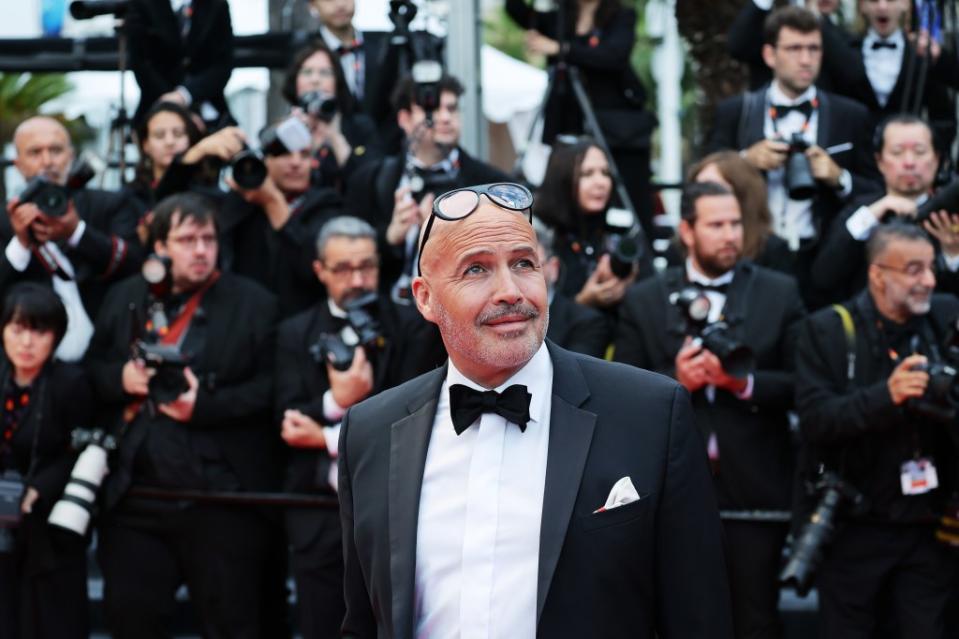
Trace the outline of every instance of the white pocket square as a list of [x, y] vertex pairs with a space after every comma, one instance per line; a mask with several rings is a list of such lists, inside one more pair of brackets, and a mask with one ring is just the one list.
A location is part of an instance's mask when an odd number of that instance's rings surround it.
[[631, 481], [630, 477], [626, 476], [617, 481], [612, 488], [606, 501], [605, 505], [595, 511], [594, 514], [607, 511], [639, 500], [640, 497]]

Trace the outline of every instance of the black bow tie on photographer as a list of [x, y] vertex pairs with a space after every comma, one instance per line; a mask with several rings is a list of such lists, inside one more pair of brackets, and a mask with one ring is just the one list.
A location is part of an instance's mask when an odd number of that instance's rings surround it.
[[349, 54], [355, 53], [361, 49], [361, 44], [355, 41], [354, 42], [347, 44], [340, 45], [336, 50], [338, 56], [343, 56]]
[[813, 108], [812, 103], [808, 100], [796, 104], [788, 105], [774, 105], [777, 119], [783, 118], [792, 111], [800, 112], [808, 118], [811, 116]]
[[501, 393], [494, 391], [479, 391], [461, 384], [454, 384], [449, 387], [450, 401], [450, 415], [457, 435], [461, 434], [484, 413], [494, 413], [519, 426], [523, 433], [530, 419], [529, 408], [531, 396], [526, 386], [517, 384], [508, 387]]
[[872, 43], [871, 48], [873, 51], [886, 48], [884, 49], [897, 50], [897, 43], [893, 41], [877, 40]]
[[694, 285], [704, 291], [712, 291], [726, 295], [728, 288], [729, 284], [707, 284], [695, 283]]

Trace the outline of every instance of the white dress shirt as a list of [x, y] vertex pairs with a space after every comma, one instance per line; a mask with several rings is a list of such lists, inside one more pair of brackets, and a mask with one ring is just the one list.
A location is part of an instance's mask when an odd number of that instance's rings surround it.
[[[881, 38], [875, 30], [870, 28], [862, 44], [862, 52], [865, 71], [874, 93], [881, 107], [885, 107], [899, 77], [903, 61], [905, 46], [905, 40], [901, 29], [897, 30], [887, 38]], [[896, 48], [885, 48], [873, 49], [873, 44], [880, 41], [894, 44]]]
[[[357, 101], [362, 101], [364, 90], [362, 74], [365, 70], [365, 60], [357, 57], [363, 54], [362, 49], [358, 51], [352, 51], [339, 54], [341, 64], [348, 87]], [[338, 54], [340, 47], [353, 44], [350, 42], [343, 42], [324, 25], [320, 25], [319, 32], [327, 46]], [[354, 28], [354, 38], [356, 43], [362, 46], [363, 40], [361, 32]]]
[[441, 389], [423, 475], [418, 518], [415, 581], [415, 636], [419, 639], [504, 639], [533, 638], [536, 633], [536, 622], [539, 543], [549, 437], [553, 368], [548, 351], [544, 343], [531, 360], [514, 375], [495, 390], [500, 391], [513, 384], [526, 385], [532, 396], [529, 410], [531, 418], [525, 431], [496, 414], [485, 414], [458, 436], [450, 418], [449, 386], [460, 383], [484, 391], [449, 363], [447, 377]]

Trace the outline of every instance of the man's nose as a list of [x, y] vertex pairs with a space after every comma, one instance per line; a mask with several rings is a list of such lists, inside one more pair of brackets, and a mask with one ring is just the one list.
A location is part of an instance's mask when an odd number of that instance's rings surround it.
[[507, 267], [506, 268], [498, 269], [494, 277], [494, 282], [495, 286], [493, 303], [498, 303], [515, 304], [522, 300], [524, 296], [522, 291], [516, 282], [515, 275], [512, 270]]

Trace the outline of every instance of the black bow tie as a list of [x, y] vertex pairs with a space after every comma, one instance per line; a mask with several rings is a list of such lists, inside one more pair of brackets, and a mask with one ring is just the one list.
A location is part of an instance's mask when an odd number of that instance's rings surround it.
[[893, 41], [877, 40], [872, 43], [871, 48], [872, 50], [887, 49], [896, 50], [898, 47], [897, 43]]
[[792, 111], [797, 111], [803, 114], [808, 118], [810, 117], [813, 109], [812, 103], [808, 100], [797, 104], [787, 105], [773, 105], [776, 112], [777, 119], [782, 118]]
[[726, 295], [729, 284], [710, 284], [694, 283], [695, 286], [704, 291], [712, 291]]
[[358, 52], [361, 48], [361, 43], [355, 41], [349, 44], [344, 44], [337, 47], [336, 51], [338, 55], [342, 57], [342, 56]]
[[521, 431], [525, 432], [527, 424], [530, 419], [529, 410], [531, 395], [524, 385], [513, 385], [507, 388], [501, 394], [491, 390], [484, 392], [459, 384], [449, 386], [451, 418], [457, 435], [461, 434], [484, 413], [495, 413], [518, 425]]

